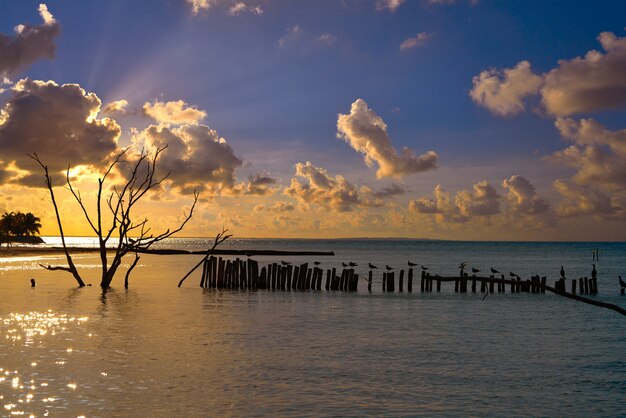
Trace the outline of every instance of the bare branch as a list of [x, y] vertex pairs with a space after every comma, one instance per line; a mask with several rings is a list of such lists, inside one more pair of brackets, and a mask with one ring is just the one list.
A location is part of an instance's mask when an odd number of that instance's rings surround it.
[[222, 232], [218, 233], [216, 236], [213, 246], [208, 250], [206, 254], [199, 263], [194, 266], [178, 283], [178, 287], [181, 287], [184, 281], [201, 265], [211, 256], [213, 251], [217, 246], [225, 241], [233, 235], [228, 235], [225, 233], [229, 230], [223, 228]]

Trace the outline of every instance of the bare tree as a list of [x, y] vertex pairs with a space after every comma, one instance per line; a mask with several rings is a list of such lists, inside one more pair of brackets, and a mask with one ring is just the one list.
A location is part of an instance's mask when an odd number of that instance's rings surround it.
[[[147, 218], [135, 220], [134, 210], [137, 204], [149, 191], [158, 187], [169, 177], [170, 172], [160, 177], [156, 177], [158, 157], [168, 146], [157, 149], [152, 157], [142, 150], [136, 161], [129, 162], [125, 158], [130, 148], [125, 149], [118, 154], [99, 180], [96, 198], [96, 215], [89, 213], [79, 191], [73, 187], [69, 166], [66, 173], [67, 187], [79, 205], [86, 220], [98, 239], [101, 268], [101, 280], [100, 285], [104, 290], [109, 287], [124, 257], [129, 254], [134, 254], [134, 259], [127, 270], [125, 278], [125, 287], [127, 287], [130, 274], [140, 259], [139, 253], [146, 251], [154, 244], [167, 238], [182, 230], [193, 214], [199, 196], [194, 190], [194, 200], [188, 214], [184, 215], [184, 219], [177, 228], [156, 234], [151, 232]], [[48, 270], [61, 270], [71, 273], [79, 286], [86, 286], [73, 261], [66, 243], [59, 210], [52, 185], [52, 178], [47, 167], [36, 153], [28, 156], [40, 165], [44, 172], [46, 185], [49, 191], [54, 209], [68, 266], [41, 265]], [[105, 197], [105, 183], [115, 167], [124, 164], [129, 164], [130, 168], [124, 184], [113, 186], [112, 191]]]

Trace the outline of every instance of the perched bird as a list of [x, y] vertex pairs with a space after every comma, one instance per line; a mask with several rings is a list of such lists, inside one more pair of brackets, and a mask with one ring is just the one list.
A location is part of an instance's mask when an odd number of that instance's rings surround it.
[[393, 270], [393, 268], [387, 265], [385, 267], [387, 271]]
[[561, 266], [560, 272], [560, 276], [563, 278], [565, 278], [565, 271], [563, 266]]
[[342, 262], [342, 266], [345, 267], [349, 267], [347, 266], [349, 265], [344, 262]]
[[622, 288], [626, 288], [626, 282], [624, 282], [624, 280], [620, 277], [622, 276], [618, 276], [620, 285]]
[[465, 262], [461, 262], [459, 266], [459, 269], [464, 270], [467, 266], [467, 261], [463, 261]]
[[518, 275], [512, 272], [509, 273], [510, 277], [516, 278], [520, 277]]
[[592, 264], [593, 268], [591, 274], [592, 278], [596, 278], [597, 277], [597, 273], [596, 266], [595, 264]]
[[481, 271], [482, 270], [475, 268], [473, 268], [471, 269], [472, 273], [477, 273]]
[[353, 262], [349, 262], [349, 266], [354, 267], [358, 266], [357, 265], [357, 263]]
[[413, 267], [417, 266], [417, 263], [413, 263], [410, 261], [408, 261], [408, 266]]
[[427, 271], [429, 268], [422, 265], [421, 268], [422, 270]]
[[499, 274], [500, 272], [492, 267], [490, 270], [492, 274]]
[[313, 264], [317, 266], [321, 264], [322, 263], [318, 261], [314, 261], [314, 263]]
[[371, 269], [376, 269], [378, 268], [374, 265], [370, 263], [368, 263], [368, 267]]
[[281, 259], [281, 263], [283, 266], [287, 266], [291, 264], [291, 262], [283, 261]]

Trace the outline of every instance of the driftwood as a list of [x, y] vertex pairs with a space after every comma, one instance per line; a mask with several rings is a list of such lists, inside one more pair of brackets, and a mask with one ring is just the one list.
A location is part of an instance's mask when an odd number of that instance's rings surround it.
[[[561, 291], [554, 288], [546, 284], [538, 283], [536, 286], [557, 295], [578, 301], [584, 303], [613, 310], [625, 316], [626, 316], [626, 309], [623, 308], [617, 305], [588, 298], [582, 296]], [[519, 284], [517, 280], [502, 279], [482, 277], [476, 277], [477, 280], [492, 281], [505, 284], [515, 285]], [[459, 277], [452, 277], [430, 276], [437, 280], [444, 282], [450, 282], [459, 280]]]

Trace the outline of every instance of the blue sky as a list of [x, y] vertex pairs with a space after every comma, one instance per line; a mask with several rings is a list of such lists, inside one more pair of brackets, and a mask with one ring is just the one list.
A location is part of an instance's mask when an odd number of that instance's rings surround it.
[[[47, 7], [61, 26], [54, 59], [42, 59], [9, 77], [12, 82], [27, 77], [36, 80], [54, 80], [57, 84], [76, 83], [101, 99], [103, 106], [115, 100], [127, 99], [129, 111], [113, 116], [123, 129], [119, 144], [130, 144], [133, 133], [155, 123], [139, 111], [145, 102], [183, 100], [185, 104], [207, 112], [202, 122], [223, 136], [243, 163], [236, 171], [237, 180], [260, 171], [276, 179], [279, 186], [287, 187], [296, 163], [308, 161], [357, 185], [375, 189], [399, 182], [409, 192], [396, 203], [405, 210], [409, 200], [431, 195], [437, 183], [453, 194], [482, 180], [497, 185], [514, 174], [526, 177], [555, 209], [560, 205], [552, 190], [554, 179], [573, 177], [576, 168], [546, 163], [545, 158], [567, 146], [555, 126], [555, 118], [542, 112], [539, 98], [525, 98], [525, 111], [502, 117], [470, 97], [474, 77], [490, 69], [502, 71], [526, 59], [535, 74], [546, 74], [562, 61], [584, 56], [590, 50], [603, 50], [597, 38], [602, 31], [624, 36], [626, 4], [618, 1], [453, 1], [405, 0], [394, 10], [375, 0], [273, 0], [245, 1], [245, 7], [260, 7], [262, 14], [247, 12], [232, 16], [228, 10], [238, 1], [221, 0], [194, 15], [191, 0], [111, 1], [47, 1]], [[353, 103], [360, 98], [385, 122], [390, 140], [397, 151], [407, 146], [418, 155], [433, 149], [438, 155], [438, 169], [389, 178], [376, 178], [375, 171], [364, 163], [363, 155], [338, 137], [337, 114], [348, 114]], [[41, 24], [37, 2], [7, 0], [1, 5], [0, 32], [9, 35], [18, 23]], [[623, 130], [623, 106], [599, 107], [576, 117], [590, 117], [612, 130]], [[447, 236], [455, 231], [443, 231], [432, 226], [423, 231], [418, 227], [409, 234]], [[400, 50], [402, 42], [421, 33], [425, 38], [416, 47]], [[285, 200], [285, 193], [277, 192], [271, 199]], [[0, 96], [0, 104], [9, 100], [9, 91]], [[363, 227], [355, 229], [354, 235], [367, 234]], [[612, 225], [623, 225], [623, 220], [611, 219]], [[293, 203], [310, 203], [296, 199]]]

